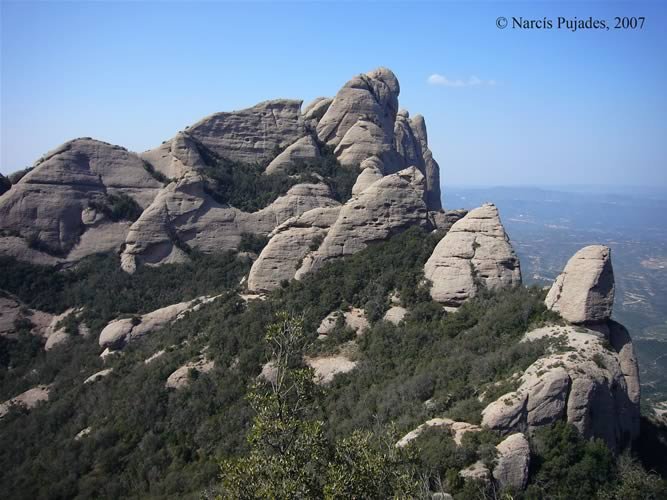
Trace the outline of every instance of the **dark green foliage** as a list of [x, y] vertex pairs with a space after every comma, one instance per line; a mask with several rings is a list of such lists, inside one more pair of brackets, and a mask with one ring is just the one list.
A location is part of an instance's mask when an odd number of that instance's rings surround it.
[[163, 184], [167, 184], [170, 180], [163, 174], [155, 169], [151, 163], [145, 160], [143, 162], [144, 168], [152, 177]]
[[531, 464], [531, 479], [528, 488], [519, 498], [535, 499], [544, 498], [591, 498], [620, 499], [658, 499], [667, 497], [666, 483], [656, 475], [647, 473], [628, 455], [624, 455], [617, 461], [602, 440], [585, 440], [573, 425], [561, 422], [538, 430], [531, 443], [533, 456]]
[[117, 194], [107, 194], [102, 201], [95, 199], [89, 201], [88, 206], [106, 215], [110, 220], [115, 221], [125, 220], [136, 221], [140, 216], [143, 210], [133, 198], [124, 193]]
[[230, 252], [213, 256], [193, 252], [192, 261], [182, 264], [167, 264], [158, 268], [143, 266], [131, 275], [120, 271], [119, 257], [111, 255], [97, 255], [86, 258], [73, 269], [60, 271], [51, 267], [28, 264], [5, 257], [0, 257], [0, 289], [11, 292], [32, 308], [59, 314], [69, 307], [84, 307], [84, 312], [80, 318], [96, 333], [111, 319], [120, 315], [143, 313], [174, 303], [223, 290], [235, 284], [248, 269], [249, 262], [237, 260], [234, 254]]
[[238, 248], [239, 252], [251, 252], [257, 254], [259, 254], [269, 241], [268, 237], [253, 234], [249, 233], [243, 233], [241, 236], [241, 240]]
[[322, 181], [314, 174], [322, 176], [330, 187], [335, 199], [344, 202], [351, 196], [351, 190], [358, 174], [356, 170], [341, 167], [330, 148], [321, 145], [322, 155], [319, 160], [305, 163], [294, 164], [287, 172], [265, 174], [266, 164], [246, 164], [223, 158], [200, 143], [197, 143], [198, 150], [207, 167], [200, 169], [207, 179], [205, 191], [220, 204], [233, 206], [246, 212], [254, 212], [266, 207], [281, 195], [285, 194], [292, 186], [301, 183], [317, 183]]
[[122, 220], [128, 220], [133, 222], [139, 218], [143, 210], [133, 198], [123, 193], [117, 194], [106, 194], [104, 201], [91, 200], [87, 203], [89, 207], [101, 212], [114, 222]]
[[31, 171], [32, 171], [34, 167], [25, 167], [27, 168], [14, 172], [8, 176], [8, 178], [12, 185], [16, 184], [27, 174]]
[[6, 192], [10, 189], [12, 185], [11, 181], [7, 178], [0, 174], [0, 196]]
[[543, 498], [551, 495], [563, 498], [593, 498], [602, 485], [612, 480], [614, 469], [614, 458], [611, 452], [601, 440], [587, 441], [582, 438], [576, 428], [567, 423], [558, 423], [551, 427], [540, 429], [533, 438], [534, 458], [531, 465], [534, 471], [533, 478], [526, 492], [526, 498]]
[[237, 499], [348, 498], [386, 498], [412, 496], [416, 493], [417, 483], [414, 479], [414, 470], [407, 454], [393, 447], [395, 436], [389, 436], [383, 441], [369, 432], [355, 431], [350, 437], [331, 442], [327, 440], [325, 431], [326, 421], [318, 419], [318, 389], [313, 381], [313, 370], [304, 367], [301, 360], [307, 340], [304, 334], [302, 321], [280, 312], [277, 322], [268, 327], [266, 341], [270, 347], [275, 370], [274, 380], [269, 384], [255, 384], [247, 397], [255, 414], [248, 438], [250, 453], [241, 457], [222, 460], [221, 465], [221, 498]]
[[[192, 252], [192, 263], [140, 269], [132, 276], [120, 272], [117, 256], [94, 256], [70, 271], [59, 271], [0, 258], [0, 287], [17, 295], [30, 306], [61, 313], [68, 307], [84, 307], [81, 319], [94, 329], [90, 338], [73, 335], [68, 344], [38, 354], [27, 333], [8, 349], [0, 344], [0, 359], [22, 359], [20, 366], [1, 371], [1, 401], [39, 383], [54, 384], [51, 400], [25, 415], [14, 412], [0, 420], [0, 479], [4, 498], [91, 498], [148, 497], [193, 498], [217, 482], [219, 458], [237, 459], [250, 456], [253, 444], [245, 439], [256, 415], [246, 397], [270, 354], [262, 339], [279, 310], [303, 315], [303, 338], [314, 341], [319, 323], [330, 311], [364, 306], [376, 320], [357, 342], [355, 371], [337, 377], [315, 400], [316, 408], [302, 419], [309, 426], [322, 421], [322, 428], [301, 428], [306, 448], [321, 449], [328, 468], [312, 488], [335, 495], [369, 497], [367, 486], [387, 497], [392, 471], [403, 471], [405, 457], [394, 456], [377, 430], [395, 424], [398, 436], [437, 415], [479, 422], [479, 396], [486, 391], [486, 402], [513, 388], [510, 376], [531, 364], [544, 350], [546, 342], [518, 343], [525, 331], [553, 318], [543, 307], [543, 290], [522, 288], [482, 294], [449, 315], [430, 299], [427, 287], [422, 285], [422, 268], [439, 237], [414, 228], [348, 258], [328, 264], [320, 272], [271, 293], [265, 301], [244, 302], [234, 290], [250, 264], [231, 255], [205, 256]], [[569, 491], [619, 499], [629, 491], [658, 491], [661, 483], [632, 461], [617, 462], [601, 444], [577, 441], [565, 427], [535, 442], [538, 458], [531, 475], [532, 498], [565, 498]], [[456, 468], [479, 459], [489, 463], [497, 436], [488, 432], [464, 438], [463, 448], [454, 448], [443, 433], [425, 433], [419, 441], [419, 465], [432, 489], [442, 484], [460, 498], [480, 498], [479, 485], [459, 481]], [[98, 329], [115, 316], [131, 317], [178, 301], [221, 292], [223, 297], [167, 327], [127, 346], [122, 356], [99, 360]], [[206, 355], [216, 363], [212, 372], [191, 377], [187, 388], [175, 392], [164, 387], [166, 378], [177, 368], [200, 355], [206, 346]], [[410, 312], [400, 327], [378, 319], [396, 290]], [[340, 324], [327, 341], [308, 351], [334, 351], [354, 337]], [[642, 444], [652, 464], [664, 463], [661, 448], [653, 443]], [[103, 367], [114, 367], [113, 373], [97, 383], [82, 385], [83, 380]], [[144, 360], [161, 349], [167, 352], [148, 365]], [[86, 427], [93, 429], [86, 438], [73, 440]], [[300, 369], [298, 360], [289, 366]]]
[[333, 152], [333, 147], [320, 143], [319, 144], [321, 155], [320, 159], [316, 161], [300, 162], [293, 164], [287, 172], [289, 176], [298, 175], [317, 174], [325, 179], [325, 181], [330, 187], [335, 199], [343, 203], [351, 197], [352, 189], [359, 173], [358, 169], [342, 167], [336, 158]]

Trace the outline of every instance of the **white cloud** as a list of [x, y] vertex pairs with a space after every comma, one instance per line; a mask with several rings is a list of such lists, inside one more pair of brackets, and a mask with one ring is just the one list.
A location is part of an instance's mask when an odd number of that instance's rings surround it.
[[427, 78], [427, 83], [436, 86], [456, 87], [477, 86], [494, 86], [497, 82], [494, 80], [483, 80], [474, 75], [469, 77], [467, 80], [457, 79], [452, 79], [440, 74], [434, 73]]

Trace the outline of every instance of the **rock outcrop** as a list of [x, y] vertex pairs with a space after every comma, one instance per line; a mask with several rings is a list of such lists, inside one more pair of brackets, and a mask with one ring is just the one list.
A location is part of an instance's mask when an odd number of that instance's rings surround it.
[[400, 90], [399, 82], [394, 74], [386, 68], [379, 68], [370, 72], [356, 76], [345, 84], [340, 90], [317, 125], [317, 133], [320, 140], [330, 145], [337, 146], [350, 129], [357, 123], [360, 118], [367, 118], [377, 125], [382, 131], [384, 137], [391, 138], [393, 134], [394, 123], [398, 109], [398, 97]]
[[331, 382], [336, 375], [350, 372], [357, 366], [357, 362], [350, 359], [342, 353], [341, 355], [321, 356], [310, 358], [305, 358], [304, 361], [309, 367], [313, 369], [314, 373], [315, 382], [321, 385], [325, 385]]
[[594, 330], [569, 326], [562, 327], [556, 326], [544, 327], [528, 333], [525, 339], [530, 340], [546, 337], [554, 338], [560, 345], [553, 353], [541, 358], [530, 366], [523, 375], [518, 389], [501, 397], [483, 410], [483, 425], [503, 433], [520, 432], [530, 432], [542, 426], [565, 420], [574, 425], [587, 438], [595, 437], [603, 439], [612, 450], [619, 450], [625, 447], [638, 435], [640, 390], [637, 363], [629, 336], [625, 328], [613, 321]]
[[11, 399], [0, 404], [0, 419], [7, 415], [13, 406], [31, 410], [41, 402], [48, 401], [50, 391], [50, 387], [45, 385], [39, 385], [28, 390]]
[[479, 426], [465, 422], [460, 422], [447, 418], [434, 418], [427, 421], [405, 435], [396, 443], [396, 447], [403, 448], [419, 437], [425, 431], [430, 428], [440, 428], [448, 432], [456, 444], [460, 447], [464, 435], [469, 432], [478, 432], [482, 430]]
[[522, 491], [527, 485], [529, 476], [530, 456], [530, 448], [529, 443], [525, 436], [520, 433], [515, 433], [507, 437], [500, 443], [496, 447], [498, 453], [497, 462], [492, 472], [493, 477], [498, 483], [501, 489], [510, 489], [516, 491]]
[[352, 189], [352, 195], [358, 195], [375, 182], [384, 176], [382, 170], [383, 166], [383, 162], [375, 156], [371, 156], [363, 161], [360, 166], [361, 173], [359, 175]]
[[84, 380], [84, 384], [89, 384], [97, 382], [103, 379], [108, 376], [113, 372], [113, 368], [108, 368], [97, 372], [93, 374]]
[[494, 289], [521, 285], [521, 275], [519, 261], [501, 224], [497, 208], [492, 204], [486, 204], [481, 207], [473, 210], [452, 226], [446, 235], [437, 245], [424, 267], [425, 278], [432, 282], [431, 295], [434, 300], [450, 307], [457, 307], [470, 298], [474, 297], [482, 287]]
[[215, 366], [214, 361], [207, 359], [204, 355], [196, 360], [187, 363], [176, 370], [170, 375], [165, 383], [165, 387], [172, 389], [179, 390], [187, 387], [195, 374], [202, 374], [210, 372]]
[[404, 319], [408, 311], [404, 308], [400, 306], [391, 306], [386, 312], [383, 317], [383, 319], [397, 325]]
[[[399, 83], [395, 75], [385, 67], [352, 78], [333, 98], [319, 98], [301, 110], [302, 101], [282, 99], [264, 102], [243, 110], [213, 114], [188, 127], [157, 147], [138, 155], [121, 148], [87, 138], [73, 140], [49, 153], [0, 199], [0, 254], [40, 264], [53, 265], [77, 261], [91, 254], [122, 251], [122, 268], [129, 273], [141, 264], [156, 265], [185, 261], [190, 249], [209, 252], [237, 249], [242, 233], [266, 236], [287, 219], [315, 208], [335, 206], [325, 179], [321, 183], [295, 186], [271, 205], [252, 214], [215, 202], [207, 192], [210, 172], [221, 161], [235, 161], [234, 168], [266, 166], [265, 174], [284, 173], [296, 164], [321, 161], [323, 144], [332, 149], [342, 168], [358, 170], [359, 175], [352, 194], [359, 196], [384, 177], [415, 168], [424, 177], [420, 190], [426, 208], [434, 213], [440, 210], [439, 168], [428, 148], [424, 119], [418, 115], [411, 119], [407, 111], [398, 112]], [[130, 196], [144, 211], [136, 222], [109, 219], [109, 196]], [[352, 253], [359, 245], [359, 234], [350, 234]], [[368, 242], [377, 239], [377, 230], [370, 221]], [[420, 206], [416, 217], [422, 219]]]
[[338, 202], [332, 199], [330, 188], [324, 184], [299, 184], [292, 187], [285, 195], [280, 197], [267, 207], [254, 213], [247, 213], [232, 207], [220, 205], [204, 191], [204, 179], [198, 174], [191, 173], [171, 184], [161, 191], [152, 204], [132, 226], [128, 234], [121, 260], [122, 268], [127, 272], [133, 272], [139, 264], [154, 265], [187, 260], [187, 249], [192, 248], [206, 253], [237, 249], [243, 233], [267, 235], [277, 226], [292, 217], [297, 216], [313, 208], [337, 206]]
[[[572, 423], [585, 438], [602, 438], [612, 450], [618, 451], [626, 447], [639, 435], [640, 386], [637, 360], [628, 331], [620, 324], [609, 319], [612, 312], [614, 283], [608, 247], [590, 246], [579, 251], [569, 262], [547, 297], [548, 304], [586, 326], [547, 326], [525, 334], [526, 341], [549, 337], [554, 343], [550, 353], [534, 362], [522, 376], [517, 390], [503, 396], [483, 410], [483, 425], [506, 433], [518, 431], [524, 432], [562, 420]], [[577, 299], [583, 300], [581, 306], [575, 303]]]
[[428, 141], [425, 121], [422, 115], [416, 115], [410, 122], [415, 138], [419, 141], [424, 164], [424, 172], [426, 179], [426, 203], [430, 210], [442, 210], [442, 205], [440, 183], [440, 168], [428, 146]]
[[[148, 206], [163, 185], [150, 175], [139, 157], [121, 147], [90, 139], [75, 139], [52, 151], [36, 163], [34, 168], [29, 172], [0, 199], [0, 222], [4, 231], [27, 240], [38, 249], [46, 249], [50, 252], [63, 256], [75, 247], [86, 230], [101, 224], [112, 226], [119, 223], [110, 220], [101, 213], [91, 219], [88, 210], [91, 204], [105, 205], [107, 195], [124, 194], [131, 197], [142, 207]], [[121, 239], [106, 245], [116, 248], [122, 243]]]
[[319, 122], [326, 112], [333, 101], [333, 98], [327, 97], [318, 97], [302, 109], [303, 120], [306, 126], [311, 127], [316, 127]]
[[353, 254], [365, 248], [369, 243], [385, 239], [415, 225], [426, 227], [431, 225], [423, 198], [424, 186], [424, 177], [414, 166], [394, 174], [385, 176], [375, 182], [358, 195], [354, 196], [342, 207], [336, 222], [332, 226], [318, 249], [306, 255], [302, 265], [295, 276], [298, 280], [307, 273], [320, 269], [324, 264], [332, 259]]
[[202, 305], [214, 301], [217, 297], [202, 296], [192, 300], [167, 306], [143, 315], [130, 318], [124, 318], [111, 321], [100, 333], [99, 344], [102, 348], [113, 350], [120, 350], [128, 343], [163, 328], [172, 323], [184, 317], [185, 313], [198, 310]]
[[546, 298], [545, 303], [549, 309], [556, 311], [565, 319], [572, 323], [582, 323], [606, 321], [610, 319], [614, 300], [614, 276], [611, 261], [611, 252], [608, 247], [600, 245], [591, 245], [581, 249], [569, 260], [562, 273], [557, 277]]
[[183, 132], [179, 132], [175, 137], [154, 149], [145, 152], [140, 155], [142, 159], [146, 161], [157, 171], [169, 179], [177, 179], [194, 170], [205, 166], [205, 162], [201, 156], [196, 142], [187, 134]]
[[306, 254], [312, 249], [316, 249], [338, 216], [340, 210], [339, 206], [334, 205], [329, 208], [317, 208], [310, 210], [299, 216], [291, 218], [280, 225], [270, 234], [270, 239], [251, 268], [247, 284], [249, 290], [266, 292], [278, 288], [283, 281], [289, 281], [294, 278], [296, 271]]
[[317, 330], [317, 334], [325, 336], [332, 332], [336, 326], [339, 317], [342, 317], [345, 327], [352, 329], [357, 335], [361, 335], [369, 326], [368, 320], [367, 320], [363, 309], [356, 308], [352, 308], [347, 311], [333, 311], [326, 316], [321, 322]]

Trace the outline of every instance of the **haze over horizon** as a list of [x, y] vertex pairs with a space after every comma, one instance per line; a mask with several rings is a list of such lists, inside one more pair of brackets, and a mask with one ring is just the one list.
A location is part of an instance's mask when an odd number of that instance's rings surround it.
[[[656, 2], [551, 4], [371, 3], [355, 4], [353, 23], [346, 3], [162, 3], [159, 10], [147, 3], [1, 2], [1, 89], [0, 172], [7, 174], [30, 165], [43, 154], [69, 139], [88, 135], [138, 152], [152, 148], [208, 114], [251, 106], [260, 101], [282, 97], [309, 100], [321, 95], [332, 95], [354, 75], [383, 65], [392, 69], [401, 83], [400, 106], [425, 116], [432, 150], [442, 169], [442, 185], [601, 185], [666, 187], [667, 96], [665, 90], [667, 38], [664, 34], [667, 8]], [[498, 16], [604, 18], [611, 21], [615, 15], [646, 16], [645, 28], [640, 31], [499, 30], [495, 22]]]

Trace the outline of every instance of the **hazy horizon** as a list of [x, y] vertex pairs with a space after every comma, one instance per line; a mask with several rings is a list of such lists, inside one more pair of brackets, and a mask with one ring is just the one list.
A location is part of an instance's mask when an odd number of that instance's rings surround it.
[[[139, 152], [152, 148], [208, 114], [250, 107], [260, 101], [281, 97], [303, 99], [305, 103], [321, 95], [333, 95], [351, 77], [379, 66], [391, 67], [401, 82], [400, 106], [426, 118], [431, 149], [441, 166], [443, 187], [459, 185], [554, 186], [558, 185], [667, 186], [667, 138], [665, 78], [667, 74], [666, 6], [659, 3], [441, 3], [355, 3], [354, 22], [350, 22], [350, 3], [161, 3], [158, 10], [150, 3], [2, 2], [0, 172], [7, 174], [31, 165], [43, 154], [71, 138], [89, 136]], [[565, 16], [612, 18], [616, 15], [645, 15], [647, 23], [642, 31], [578, 32], [498, 29], [494, 21], [499, 15], [535, 18]]]

